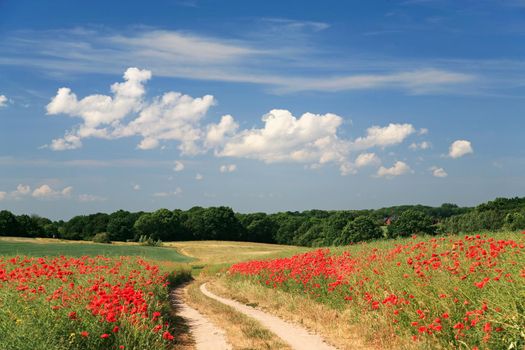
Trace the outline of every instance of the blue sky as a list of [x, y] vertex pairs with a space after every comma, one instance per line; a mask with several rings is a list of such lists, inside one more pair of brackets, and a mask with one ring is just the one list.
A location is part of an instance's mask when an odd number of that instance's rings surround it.
[[195, 206], [227, 205], [240, 212], [318, 209], [359, 209], [413, 203], [436, 205], [446, 202], [472, 206], [499, 196], [525, 196], [524, 98], [525, 86], [525, 2], [520, 0], [488, 1], [407, 0], [403, 1], [267, 1], [261, 2], [180, 0], [145, 2], [0, 1], [0, 208], [20, 213], [35, 213], [55, 218], [68, 218], [76, 214], [118, 210], [153, 210], [161, 207], [186, 209]]

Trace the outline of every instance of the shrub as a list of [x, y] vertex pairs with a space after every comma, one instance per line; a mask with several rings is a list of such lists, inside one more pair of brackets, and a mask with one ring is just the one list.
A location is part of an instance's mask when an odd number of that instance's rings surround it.
[[96, 243], [111, 243], [111, 241], [108, 233], [106, 232], [101, 232], [103, 233], [98, 233], [93, 237], [92, 241]]
[[139, 243], [144, 246], [153, 246], [158, 247], [162, 246], [162, 242], [159, 238], [159, 240], [155, 240], [149, 236], [145, 235], [141, 235], [139, 239]]
[[504, 228], [508, 230], [515, 231], [525, 229], [525, 215], [521, 212], [515, 212], [511, 213], [508, 213], [505, 218], [504, 223]]

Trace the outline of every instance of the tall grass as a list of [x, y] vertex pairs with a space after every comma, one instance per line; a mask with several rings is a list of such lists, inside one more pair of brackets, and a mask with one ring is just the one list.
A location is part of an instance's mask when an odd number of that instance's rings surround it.
[[304, 294], [337, 310], [351, 313], [354, 322], [368, 325], [370, 333], [386, 333], [398, 337], [410, 337], [412, 341], [428, 347], [479, 349], [522, 349], [525, 345], [525, 235], [520, 233], [465, 236], [444, 236], [375, 242], [331, 250], [325, 249], [281, 259], [263, 260], [235, 264], [229, 269], [231, 279], [246, 279], [259, 284], [291, 293]]
[[36, 258], [0, 257], [0, 349], [35, 350], [76, 349], [162, 349], [172, 345], [174, 340], [170, 326], [170, 308], [168, 298], [168, 284], [167, 275], [160, 271], [158, 267], [140, 259], [126, 258], [107, 258], [98, 256], [93, 258], [87, 257], [77, 258]]

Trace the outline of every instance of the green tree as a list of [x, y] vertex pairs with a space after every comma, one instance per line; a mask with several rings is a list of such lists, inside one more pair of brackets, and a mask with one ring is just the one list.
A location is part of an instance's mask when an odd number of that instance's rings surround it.
[[244, 241], [272, 243], [274, 234], [277, 230], [278, 226], [267, 214], [263, 213], [255, 213], [251, 214], [247, 214], [237, 215], [238, 218], [244, 229], [244, 231], [240, 239]]
[[135, 238], [135, 234], [134, 225], [138, 218], [140, 217], [141, 213], [131, 213], [127, 211], [122, 210], [118, 210], [110, 215], [107, 225], [107, 232], [111, 241], [124, 241]]
[[181, 218], [178, 214], [166, 209], [160, 209], [152, 213], [145, 213], [140, 216], [135, 223], [134, 227], [138, 235], [144, 235], [149, 237], [154, 240], [170, 241], [179, 240], [179, 236], [184, 230], [181, 220]]
[[411, 209], [405, 211], [396, 219], [388, 226], [388, 236], [392, 238], [409, 236], [415, 234], [434, 234], [435, 231], [432, 219], [429, 215], [419, 211]]
[[351, 221], [355, 219], [357, 215], [355, 212], [347, 211], [337, 211], [324, 220], [324, 228], [322, 236], [322, 245], [326, 246], [338, 244], [337, 242], [341, 236], [343, 230]]
[[342, 245], [347, 245], [351, 243], [358, 243], [356, 242], [378, 239], [383, 237], [383, 231], [380, 226], [376, 220], [369, 216], [359, 216], [348, 223], [343, 229], [341, 234], [336, 243]]
[[0, 211], [0, 236], [14, 236], [18, 234], [19, 232], [19, 225], [17, 221], [17, 219], [15, 215], [9, 211], [5, 210], [1, 210], [3, 211]]
[[296, 212], [280, 212], [282, 213], [273, 214], [269, 217], [277, 224], [277, 229], [274, 233], [273, 240], [275, 243], [282, 244], [286, 244], [290, 245], [293, 244], [294, 238], [298, 229], [303, 223], [305, 219], [302, 215]]
[[317, 246], [321, 244], [324, 227], [324, 224], [322, 219], [314, 217], [306, 218], [301, 225], [297, 230], [292, 243], [295, 245], [304, 246]]
[[16, 217], [18, 224], [18, 231], [16, 234], [20, 236], [31, 237], [37, 237], [41, 229], [39, 225], [37, 220], [32, 217], [28, 215], [23, 214]]
[[82, 240], [85, 236], [84, 231], [88, 224], [88, 217], [83, 215], [79, 215], [72, 218], [63, 225], [59, 232], [60, 238], [66, 239], [77, 240]]

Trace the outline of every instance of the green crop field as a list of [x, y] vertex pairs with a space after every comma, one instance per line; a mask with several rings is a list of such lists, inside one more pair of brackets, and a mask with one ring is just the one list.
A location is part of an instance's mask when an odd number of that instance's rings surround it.
[[92, 256], [102, 255], [107, 256], [139, 256], [146, 259], [163, 261], [178, 262], [188, 262], [194, 260], [179, 253], [176, 249], [168, 247], [154, 247], [125, 244], [110, 244], [59, 242], [31, 242], [30, 240], [18, 241], [14, 241], [3, 239], [0, 242], [0, 256], [14, 256], [14, 255], [39, 257], [48, 256], [58, 256], [62, 255], [67, 256], [78, 257], [87, 255]]

